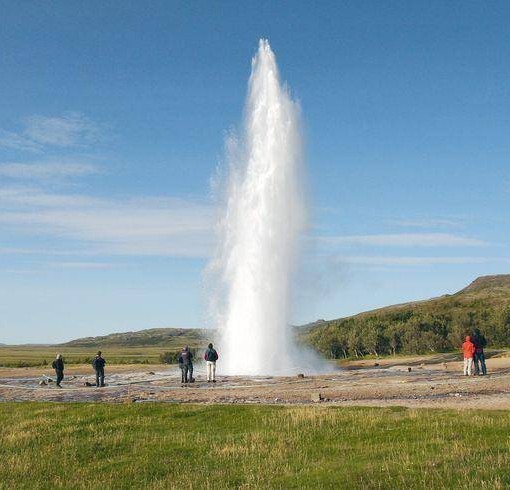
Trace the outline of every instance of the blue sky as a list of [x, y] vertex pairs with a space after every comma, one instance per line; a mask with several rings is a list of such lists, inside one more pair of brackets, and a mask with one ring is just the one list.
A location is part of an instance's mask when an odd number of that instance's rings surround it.
[[510, 136], [510, 6], [509, 2], [377, 1], [341, 2], [135, 2], [123, 1], [0, 2], [0, 310], [0, 342], [57, 342], [81, 336], [162, 326], [201, 326], [207, 324], [202, 272], [214, 245], [213, 225], [216, 213], [209, 183], [223, 160], [225, 135], [240, 124], [251, 58], [261, 37], [269, 38], [282, 73], [303, 108], [312, 221], [298, 283], [295, 323], [343, 316], [374, 307], [457, 291], [480, 274], [509, 273]]

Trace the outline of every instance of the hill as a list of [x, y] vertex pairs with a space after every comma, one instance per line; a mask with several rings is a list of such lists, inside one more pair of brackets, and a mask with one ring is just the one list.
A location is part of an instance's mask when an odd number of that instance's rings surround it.
[[187, 328], [154, 328], [139, 331], [119, 333], [115, 333], [103, 336], [81, 338], [60, 345], [68, 347], [90, 347], [99, 348], [111, 346], [120, 347], [145, 346], [162, 346], [169, 347], [176, 346], [179, 348], [186, 344], [193, 347], [203, 343], [212, 333], [210, 330]]
[[510, 345], [510, 274], [479, 277], [465, 288], [456, 293], [426, 300], [395, 305], [361, 313], [350, 317], [318, 322], [308, 326], [301, 336], [302, 340], [312, 345], [324, 355], [334, 358], [353, 356], [358, 357], [367, 354], [375, 355], [404, 353], [409, 354], [444, 351], [458, 348], [466, 334], [471, 334], [477, 327], [485, 335], [490, 345], [500, 347]]

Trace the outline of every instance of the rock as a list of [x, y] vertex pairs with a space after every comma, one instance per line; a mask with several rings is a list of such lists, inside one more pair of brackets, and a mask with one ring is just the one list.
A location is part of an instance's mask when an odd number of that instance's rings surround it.
[[378, 367], [379, 365], [379, 363], [375, 362], [374, 365], [374, 367]]
[[323, 400], [323, 397], [321, 393], [319, 392], [315, 392], [311, 394], [311, 401], [314, 402], [319, 402]]
[[409, 373], [410, 372], [412, 371], [412, 368], [410, 367], [407, 368]]
[[48, 382], [47, 381], [43, 379], [44, 380], [40, 380], [38, 384], [40, 385], [38, 386], [47, 386], [48, 384]]
[[303, 373], [299, 373], [298, 375], [297, 373], [297, 378], [298, 378], [302, 379], [306, 377], [305, 376]]
[[147, 373], [150, 375], [155, 375], [155, 372], [151, 372], [153, 371]]

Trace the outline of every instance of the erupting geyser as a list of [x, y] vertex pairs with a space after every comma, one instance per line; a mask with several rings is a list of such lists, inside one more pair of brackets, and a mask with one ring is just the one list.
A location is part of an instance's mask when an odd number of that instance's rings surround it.
[[221, 371], [230, 374], [289, 374], [301, 368], [303, 358], [294, 345], [290, 326], [291, 292], [292, 277], [298, 253], [298, 241], [305, 224], [305, 207], [301, 183], [302, 145], [299, 124], [299, 105], [291, 99], [288, 90], [280, 83], [275, 57], [267, 40], [260, 40], [258, 51], [253, 60], [247, 100], [244, 127], [239, 139], [229, 140], [229, 155], [230, 171], [227, 192], [226, 209], [220, 227], [220, 244], [212, 266], [220, 275], [222, 300], [216, 316], [220, 339]]

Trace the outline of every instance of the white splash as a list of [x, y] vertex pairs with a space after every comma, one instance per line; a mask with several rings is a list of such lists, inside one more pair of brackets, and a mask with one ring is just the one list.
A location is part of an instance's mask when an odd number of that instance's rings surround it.
[[298, 255], [299, 237], [306, 223], [305, 201], [301, 183], [302, 141], [300, 130], [300, 108], [280, 82], [275, 56], [267, 40], [260, 40], [258, 51], [253, 60], [246, 107], [244, 129], [240, 140], [229, 140], [229, 154], [230, 172], [227, 192], [226, 211], [221, 222], [219, 248], [211, 267], [219, 272], [222, 286], [216, 294], [223, 296], [223, 300], [216, 304], [216, 319], [220, 337], [220, 370], [227, 374], [292, 374], [303, 367], [303, 353], [295, 347], [290, 325], [293, 273]]

